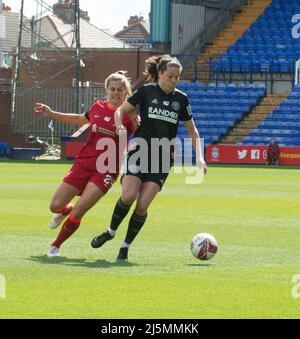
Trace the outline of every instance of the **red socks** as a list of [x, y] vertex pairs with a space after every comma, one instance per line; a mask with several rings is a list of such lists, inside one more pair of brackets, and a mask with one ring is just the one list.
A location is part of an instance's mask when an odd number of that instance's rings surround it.
[[65, 216], [69, 215], [73, 208], [74, 207], [73, 204], [69, 203], [69, 204], [65, 206], [62, 210], [58, 211], [57, 214], [61, 214]]
[[62, 226], [60, 231], [56, 239], [52, 244], [52, 246], [58, 247], [59, 249], [63, 242], [64, 242], [78, 229], [80, 225], [81, 219], [74, 219], [71, 212], [69, 216]]

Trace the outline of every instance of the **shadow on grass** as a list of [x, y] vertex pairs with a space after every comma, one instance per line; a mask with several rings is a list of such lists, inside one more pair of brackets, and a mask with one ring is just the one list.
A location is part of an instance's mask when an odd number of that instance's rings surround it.
[[212, 264], [204, 263], [201, 263], [197, 264], [189, 264], [186, 266], [195, 267], [209, 267], [214, 266]]
[[104, 268], [121, 267], [125, 267], [138, 266], [138, 264], [130, 262], [123, 261], [119, 261], [111, 262], [104, 260], [97, 260], [93, 262], [89, 261], [85, 259], [75, 259], [59, 256], [61, 257], [56, 257], [50, 258], [45, 255], [40, 255], [42, 256], [32, 256], [27, 260], [38, 262], [43, 264], [52, 265], [74, 266], [74, 267], [97, 268]]

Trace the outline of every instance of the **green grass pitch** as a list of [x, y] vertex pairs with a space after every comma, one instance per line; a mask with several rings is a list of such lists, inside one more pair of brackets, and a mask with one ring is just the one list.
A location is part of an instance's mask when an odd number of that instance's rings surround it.
[[[124, 237], [129, 216], [120, 227], [115, 239], [97, 251], [89, 247], [92, 238], [107, 227], [115, 203], [120, 193], [120, 183], [115, 184], [107, 196], [86, 215], [79, 230], [61, 247], [61, 258], [49, 259], [45, 257], [49, 244], [58, 232], [48, 229], [49, 213], [48, 206], [55, 188], [69, 168], [71, 164], [27, 163], [1, 162], [0, 167], [0, 195], [1, 203], [0, 226], [0, 275], [6, 279], [6, 298], [0, 298], [0, 318], [98, 318], [103, 319], [128, 318], [298, 318], [300, 314], [300, 300], [292, 296], [292, 289], [300, 294], [292, 281], [293, 276], [300, 273], [300, 180], [299, 169], [251, 167], [211, 167], [203, 185], [185, 185], [184, 174], [170, 176], [164, 188], [151, 207], [148, 220], [129, 252], [129, 264], [117, 264], [115, 260], [119, 246]], [[219, 242], [219, 250], [214, 259], [202, 263], [190, 255], [190, 242], [193, 236], [200, 232], [208, 232], [213, 234]]]

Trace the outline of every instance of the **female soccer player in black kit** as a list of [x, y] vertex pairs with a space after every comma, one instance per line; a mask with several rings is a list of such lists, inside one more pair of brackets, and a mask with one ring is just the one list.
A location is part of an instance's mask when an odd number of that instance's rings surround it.
[[[151, 166], [151, 140], [165, 138], [172, 141], [176, 136], [179, 120], [183, 122], [192, 141], [193, 147], [196, 152], [196, 164], [206, 173], [208, 169], [201, 153], [200, 136], [192, 118], [191, 108], [187, 96], [183, 93], [176, 89], [182, 69], [181, 65], [177, 58], [166, 55], [161, 56], [153, 56], [146, 60], [146, 70], [147, 80], [152, 82], [141, 87], [116, 111], [115, 118], [117, 133], [121, 134], [124, 130], [122, 123], [123, 116], [132, 113], [139, 105], [141, 122], [134, 136], [134, 140], [142, 139], [148, 144], [148, 150], [149, 170]], [[137, 150], [131, 147], [128, 152], [127, 159], [127, 170], [122, 181], [122, 194], [115, 207], [109, 229], [93, 239], [91, 244], [92, 248], [98, 248], [114, 237], [118, 227], [129, 211], [132, 204], [136, 201], [136, 206], [129, 222], [127, 233], [116, 260], [128, 261], [128, 249], [146, 221], [148, 208], [155, 197], [162, 187], [172, 166], [174, 153], [171, 146], [167, 155], [170, 159], [168, 168], [161, 169], [166, 156], [166, 152], [160, 152], [159, 170], [155, 172], [135, 170], [138, 166], [130, 166], [130, 158]]]

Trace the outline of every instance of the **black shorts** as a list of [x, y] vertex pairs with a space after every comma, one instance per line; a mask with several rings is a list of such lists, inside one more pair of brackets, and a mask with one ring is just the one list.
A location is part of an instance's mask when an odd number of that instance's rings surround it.
[[121, 184], [123, 179], [126, 176], [134, 176], [138, 178], [143, 182], [141, 183], [149, 182], [153, 182], [157, 184], [160, 188], [161, 191], [162, 189], [162, 188], [169, 174], [170, 173], [142, 173], [140, 172], [136, 173], [132, 173], [129, 171], [128, 171], [122, 175], [121, 180]]
[[[141, 183], [148, 182], [152, 182], [157, 183], [161, 190], [167, 178], [172, 167], [174, 162], [172, 157], [168, 156], [169, 159], [166, 163], [160, 156], [156, 169], [151, 169], [151, 157], [148, 157], [148, 166], [145, 168], [138, 163], [137, 166], [130, 163], [130, 158], [136, 151], [131, 152], [131, 151], [127, 153], [126, 161], [126, 165], [123, 177], [122, 176], [121, 181], [123, 179], [124, 175], [128, 175], [137, 177], [143, 182]], [[142, 167], [143, 169], [141, 172], [140, 168]]]

